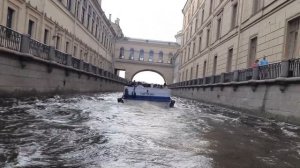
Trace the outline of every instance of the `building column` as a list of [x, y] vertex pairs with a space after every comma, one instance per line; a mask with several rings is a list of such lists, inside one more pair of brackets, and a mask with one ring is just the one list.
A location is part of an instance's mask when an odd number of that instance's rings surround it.
[[238, 82], [239, 76], [239, 72], [240, 71], [236, 70], [234, 72], [233, 78], [233, 82]]
[[30, 36], [26, 34], [23, 34], [21, 37], [21, 41], [20, 52], [25, 53], [29, 53], [30, 45]]
[[50, 62], [55, 62], [55, 47], [51, 46], [50, 45], [49, 57], [50, 58], [48, 58]]
[[6, 10], [4, 10], [7, 5], [7, 0], [2, 0], [0, 3], [0, 11], [3, 11], [1, 12], [2, 14], [1, 13], [2, 17], [0, 17], [0, 24], [2, 25], [6, 25], [5, 21], [6, 19], [5, 18], [6, 14]]
[[289, 60], [285, 60], [281, 62], [281, 72], [280, 77], [285, 78], [287, 78], [289, 75]]

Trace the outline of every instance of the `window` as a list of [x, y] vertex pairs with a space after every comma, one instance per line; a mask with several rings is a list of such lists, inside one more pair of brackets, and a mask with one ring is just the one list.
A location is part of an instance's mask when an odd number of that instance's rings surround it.
[[251, 66], [254, 62], [256, 58], [257, 46], [257, 37], [255, 37], [251, 39], [250, 42], [250, 48], [248, 62], [248, 67], [252, 67]]
[[91, 7], [89, 5], [89, 8], [87, 20], [87, 28], [89, 29], [90, 28], [90, 24], [91, 12]]
[[196, 44], [197, 43], [193, 42], [193, 52], [192, 56], [193, 56], [197, 53], [195, 51], [196, 49]]
[[83, 60], [84, 59], [83, 56], [83, 50], [81, 48], [80, 53], [80, 59]]
[[253, 0], [253, 14], [257, 13], [259, 10], [260, 12], [260, 10], [262, 7], [262, 1], [260, 0]]
[[214, 59], [213, 65], [213, 69], [212, 74], [215, 75], [216, 75], [217, 65], [217, 56], [215, 56]]
[[193, 78], [193, 67], [191, 67], [190, 76], [190, 80], [194, 79]]
[[210, 28], [208, 28], [207, 31], [207, 38], [206, 43], [207, 41], [206, 46], [208, 47], [210, 43]]
[[188, 70], [186, 70], [186, 82], [188, 79]]
[[300, 26], [300, 17], [297, 18], [292, 20], [288, 22], [288, 26], [287, 43], [287, 55], [289, 59], [296, 58], [300, 56], [300, 47], [299, 43], [300, 39], [299, 37], [300, 33], [299, 34]]
[[7, 15], [7, 19], [6, 24], [7, 27], [12, 29], [13, 27], [13, 22], [14, 12], [16, 12], [12, 9], [8, 7]]
[[91, 30], [92, 34], [94, 34], [94, 27], [95, 21], [93, 17], [92, 21], [92, 25]]
[[58, 36], [56, 36], [56, 49], [59, 50], [60, 46], [60, 37]]
[[203, 77], [207, 76], [206, 75], [206, 73], [207, 61], [204, 61], [203, 70]]
[[202, 36], [200, 36], [199, 39], [199, 47], [198, 52], [200, 53], [202, 50]]
[[163, 63], [163, 52], [161, 51], [160, 50], [159, 55], [158, 62], [161, 63]]
[[210, 5], [209, 14], [213, 13], [212, 12], [213, 6], [213, 0], [210, 0]]
[[203, 24], [204, 20], [204, 7], [202, 10], [201, 21], [201, 26]]
[[70, 12], [72, 9], [72, 4], [71, 0], [67, 0], [67, 8]]
[[120, 50], [119, 58], [122, 59], [124, 58], [124, 49], [125, 48], [121, 47]]
[[219, 17], [217, 21], [217, 40], [221, 38], [221, 34], [222, 20], [222, 14], [221, 14], [217, 17]]
[[228, 50], [227, 65], [226, 71], [229, 72], [233, 71], [232, 70], [232, 62], [233, 52], [233, 48], [232, 48]]
[[44, 31], [44, 44], [48, 44], [48, 41], [49, 31], [50, 30], [46, 29]]
[[231, 28], [233, 29], [237, 24], [237, 13], [238, 7], [237, 9], [238, 5], [237, 3], [233, 5], [232, 8], [232, 15]]
[[76, 15], [78, 19], [79, 17], [79, 13], [80, 1], [77, 2], [76, 11]]
[[73, 56], [76, 57], [77, 57], [77, 47], [75, 45], [73, 51]]
[[66, 44], [65, 53], [69, 53], [69, 42], [66, 42]]
[[172, 64], [173, 54], [174, 53], [169, 53], [168, 59], [168, 63], [171, 64]]
[[196, 78], [198, 78], [199, 65], [197, 65], [196, 68]]
[[190, 32], [189, 30], [190, 36], [191, 39], [193, 33], [193, 29], [191, 28], [193, 28], [193, 24], [191, 24], [190, 27]]
[[130, 52], [129, 59], [132, 60], [134, 60], [134, 49], [132, 48], [131, 47]]
[[190, 58], [190, 45], [192, 44], [189, 44], [188, 49], [187, 58], [188, 56], [187, 62]]
[[85, 8], [83, 6], [82, 8], [81, 21], [82, 24], [84, 24], [85, 18]]
[[153, 62], [154, 52], [151, 50], [149, 53], [149, 60], [147, 61], [152, 62]]
[[28, 34], [31, 36], [33, 36], [34, 22], [35, 21], [29, 20], [28, 27]]
[[144, 50], [140, 50], [139, 56], [139, 60], [142, 61], [144, 61]]

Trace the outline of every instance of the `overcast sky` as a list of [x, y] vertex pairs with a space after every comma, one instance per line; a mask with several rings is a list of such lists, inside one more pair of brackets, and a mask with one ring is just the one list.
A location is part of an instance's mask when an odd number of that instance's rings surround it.
[[120, 25], [123, 31], [123, 34], [128, 37], [147, 39], [167, 41], [176, 41], [175, 36], [182, 28], [183, 19], [182, 10], [185, 4], [186, 0], [102, 0], [102, 7], [107, 16], [112, 13], [112, 21], [115, 21], [116, 18], [120, 18]]

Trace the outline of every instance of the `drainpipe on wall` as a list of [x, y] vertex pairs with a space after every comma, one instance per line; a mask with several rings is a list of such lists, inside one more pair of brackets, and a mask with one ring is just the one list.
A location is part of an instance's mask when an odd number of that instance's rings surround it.
[[239, 69], [237, 68], [239, 55], [240, 47], [240, 36], [241, 32], [242, 18], [242, 12], [244, 7], [243, 0], [239, 0], [239, 4], [237, 5], [241, 6], [239, 8], [239, 20], [238, 35], [237, 50], [237, 54], [235, 62], [235, 70]]

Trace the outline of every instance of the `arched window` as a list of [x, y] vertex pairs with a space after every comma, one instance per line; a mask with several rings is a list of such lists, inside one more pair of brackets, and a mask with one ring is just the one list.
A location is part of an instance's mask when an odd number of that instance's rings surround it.
[[148, 61], [151, 62], [153, 62], [154, 52], [151, 50], [149, 53], [149, 57]]
[[125, 48], [121, 47], [120, 50], [119, 58], [122, 59], [124, 58], [124, 49]]
[[134, 60], [134, 49], [132, 48], [131, 47], [130, 52], [129, 59], [132, 60]]
[[161, 63], [163, 63], [163, 52], [161, 51], [160, 50], [159, 55], [158, 62]]
[[140, 50], [139, 56], [139, 60], [142, 61], [144, 61], [144, 50]]
[[172, 62], [173, 57], [173, 53], [170, 52], [168, 56], [168, 63], [171, 64]]

